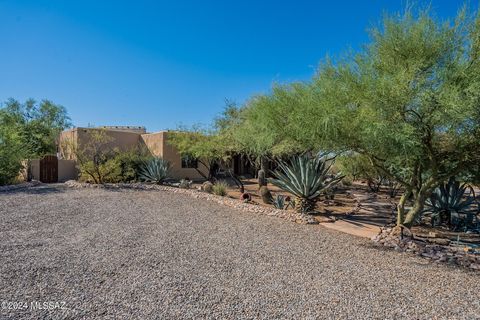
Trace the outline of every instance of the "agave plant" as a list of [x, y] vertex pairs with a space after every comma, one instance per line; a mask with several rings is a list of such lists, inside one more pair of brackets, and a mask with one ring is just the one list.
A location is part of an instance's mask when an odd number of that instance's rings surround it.
[[431, 222], [433, 226], [440, 225], [446, 225], [451, 228], [456, 229], [462, 228], [467, 230], [473, 228], [478, 227], [478, 223], [479, 205], [474, 190], [470, 185], [461, 183], [452, 178], [446, 183], [437, 188], [426, 202], [426, 208], [423, 212], [431, 216]]
[[285, 205], [286, 199], [285, 201], [286, 197], [283, 195], [276, 195], [273, 199], [273, 204], [276, 209], [278, 209], [282, 210], [286, 209]]
[[168, 177], [170, 169], [170, 164], [168, 161], [158, 157], [155, 157], [143, 163], [140, 167], [139, 171], [139, 175], [140, 180], [148, 182], [154, 182], [160, 184]]
[[321, 195], [340, 181], [344, 177], [339, 174], [333, 175], [329, 174], [329, 170], [333, 164], [333, 161], [327, 161], [319, 157], [312, 158], [305, 156], [295, 156], [288, 163], [281, 161], [278, 164], [278, 169], [273, 172], [275, 179], [270, 179], [270, 182], [281, 189], [290, 193], [296, 197], [295, 204], [295, 209], [299, 212], [310, 212], [314, 210], [316, 202]]

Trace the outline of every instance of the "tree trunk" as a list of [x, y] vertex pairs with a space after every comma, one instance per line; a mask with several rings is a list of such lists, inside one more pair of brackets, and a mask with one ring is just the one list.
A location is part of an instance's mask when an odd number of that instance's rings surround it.
[[409, 189], [405, 191], [405, 192], [401, 197], [399, 202], [397, 206], [397, 219], [396, 223], [398, 227], [399, 226], [403, 224], [405, 217], [405, 204], [406, 202], [409, 198], [411, 194], [412, 193], [410, 189]]
[[430, 194], [432, 189], [428, 188], [422, 189], [424, 188], [422, 188], [415, 197], [414, 203], [412, 208], [407, 213], [403, 222], [403, 225], [409, 228], [410, 228], [423, 211], [424, 210], [425, 202]]
[[263, 170], [267, 176], [268, 170], [268, 161], [265, 156], [261, 156], [260, 161], [260, 170]]

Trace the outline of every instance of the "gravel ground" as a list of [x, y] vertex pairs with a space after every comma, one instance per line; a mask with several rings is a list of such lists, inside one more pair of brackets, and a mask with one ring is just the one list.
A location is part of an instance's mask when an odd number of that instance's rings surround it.
[[[0, 319], [94, 319], [265, 318], [418, 319], [480, 319], [480, 283], [478, 274], [447, 266], [432, 264], [420, 258], [371, 247], [368, 241], [318, 226], [300, 225], [276, 218], [248, 213], [184, 195], [153, 191], [86, 189], [70, 189], [58, 185], [46, 186], [0, 194]], [[13, 301], [23, 304], [14, 306]]]

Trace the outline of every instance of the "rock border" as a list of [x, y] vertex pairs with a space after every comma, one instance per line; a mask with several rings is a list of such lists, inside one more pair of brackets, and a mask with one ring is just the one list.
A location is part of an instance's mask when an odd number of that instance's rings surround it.
[[32, 180], [34, 181], [27, 182], [23, 182], [18, 184], [10, 185], [0, 186], [0, 193], [3, 192], [7, 192], [22, 189], [33, 187], [40, 185], [41, 183], [40, 181]]
[[189, 195], [197, 199], [202, 199], [215, 202], [222, 205], [261, 215], [273, 216], [297, 223], [302, 224], [317, 224], [319, 223], [312, 215], [298, 213], [286, 210], [281, 210], [272, 208], [268, 208], [250, 203], [226, 197], [223, 197], [193, 189], [185, 189], [161, 185], [141, 183], [119, 183], [97, 184], [82, 183], [74, 180], [69, 180], [64, 183], [67, 187], [74, 188], [91, 188], [114, 189], [151, 190], [168, 192]]
[[412, 235], [408, 229], [404, 228], [402, 237], [400, 227], [383, 227], [378, 235], [372, 238], [375, 245], [389, 248], [399, 252], [404, 252], [414, 254], [438, 263], [446, 263], [452, 265], [462, 266], [471, 270], [480, 271], [480, 252], [465, 244], [461, 245], [443, 245], [431, 243], [417, 239]]

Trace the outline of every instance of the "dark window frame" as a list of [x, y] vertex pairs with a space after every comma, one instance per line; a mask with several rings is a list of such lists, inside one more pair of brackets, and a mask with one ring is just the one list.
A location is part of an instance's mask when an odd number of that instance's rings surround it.
[[198, 159], [194, 157], [187, 155], [181, 157], [181, 167], [185, 169], [191, 168], [196, 169], [198, 168]]

